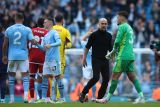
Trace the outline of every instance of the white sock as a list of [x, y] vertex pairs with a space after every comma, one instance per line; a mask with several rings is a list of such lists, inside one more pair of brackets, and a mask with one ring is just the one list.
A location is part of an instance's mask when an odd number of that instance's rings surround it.
[[28, 92], [24, 92], [24, 99], [27, 100], [28, 100]]
[[14, 101], [14, 95], [10, 95], [10, 101]]

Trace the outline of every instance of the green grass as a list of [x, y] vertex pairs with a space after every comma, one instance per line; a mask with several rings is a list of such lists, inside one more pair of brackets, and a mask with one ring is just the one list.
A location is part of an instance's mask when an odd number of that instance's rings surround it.
[[0, 104], [0, 107], [160, 107], [160, 102], [149, 102], [142, 104], [132, 104], [132, 102], [110, 102], [106, 104], [100, 104], [91, 102], [87, 103], [73, 102], [68, 102], [70, 103], [56, 104], [29, 104], [19, 103], [7, 104], [9, 103], [4, 104]]

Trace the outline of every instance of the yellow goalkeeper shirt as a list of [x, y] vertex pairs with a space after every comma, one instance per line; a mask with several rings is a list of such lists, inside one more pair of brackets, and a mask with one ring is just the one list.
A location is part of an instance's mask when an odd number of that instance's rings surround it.
[[62, 26], [60, 25], [57, 25], [53, 26], [53, 29], [56, 30], [59, 34], [61, 40], [60, 53], [60, 57], [62, 66], [65, 66], [66, 61], [65, 60], [65, 49], [67, 48], [71, 48], [72, 45], [71, 40], [71, 36], [69, 30], [68, 30]]

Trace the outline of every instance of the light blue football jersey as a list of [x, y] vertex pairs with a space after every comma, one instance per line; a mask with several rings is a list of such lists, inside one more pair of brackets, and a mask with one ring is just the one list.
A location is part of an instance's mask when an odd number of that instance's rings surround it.
[[28, 40], [30, 40], [34, 39], [32, 32], [32, 30], [28, 27], [27, 27], [22, 24], [15, 24], [11, 26], [6, 29], [5, 35], [9, 40], [8, 56], [8, 60], [27, 60], [28, 58], [28, 50], [27, 46]]
[[61, 44], [61, 40], [57, 31], [53, 30], [50, 30], [44, 37], [42, 41], [41, 47], [39, 44], [38, 47], [44, 50], [44, 46], [48, 44], [52, 45], [51, 46], [51, 48], [47, 49], [45, 53], [45, 62], [49, 62], [55, 60], [59, 62], [60, 62], [60, 56], [59, 47]]

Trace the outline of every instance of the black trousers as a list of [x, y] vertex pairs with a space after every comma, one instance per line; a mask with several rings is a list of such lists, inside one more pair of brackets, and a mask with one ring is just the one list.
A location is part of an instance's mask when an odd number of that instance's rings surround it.
[[0, 89], [1, 95], [1, 99], [4, 99], [5, 97], [6, 87], [7, 73], [0, 73]]
[[82, 94], [86, 95], [89, 91], [90, 88], [96, 84], [97, 81], [98, 83], [100, 76], [101, 73], [102, 77], [102, 83], [98, 93], [98, 99], [99, 99], [103, 98], [106, 92], [108, 86], [109, 78], [110, 80], [109, 67], [109, 61], [105, 59], [92, 58], [92, 64], [93, 74], [93, 78], [90, 79], [87, 84], [84, 88], [82, 92]]

